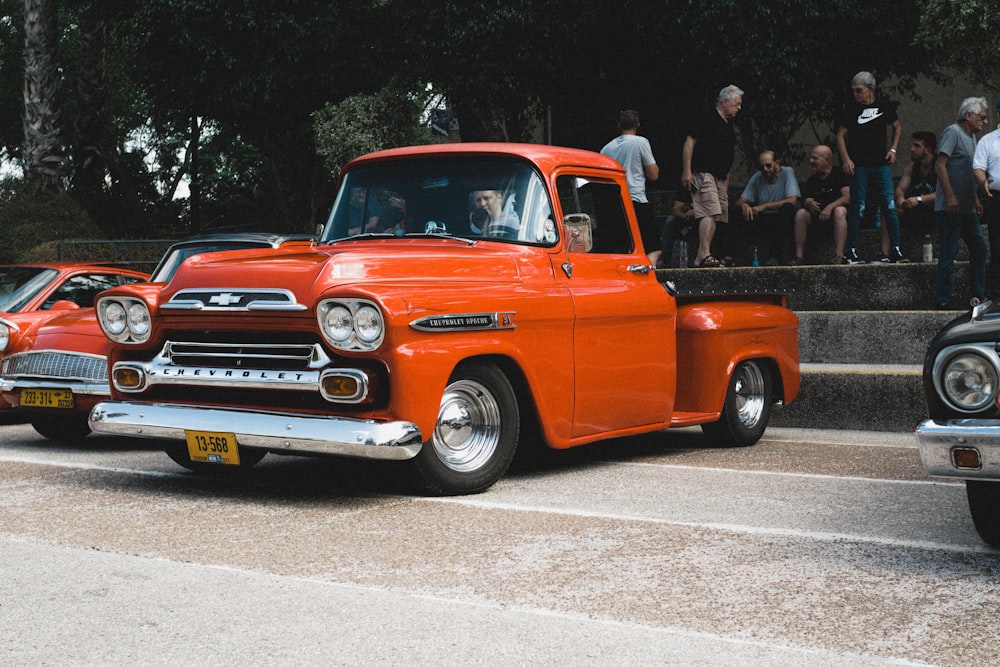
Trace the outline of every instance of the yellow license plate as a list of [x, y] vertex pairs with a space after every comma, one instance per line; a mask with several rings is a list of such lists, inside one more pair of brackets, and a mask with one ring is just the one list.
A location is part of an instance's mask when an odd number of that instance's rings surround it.
[[234, 433], [227, 433], [196, 431], [185, 430], [185, 434], [189, 455], [192, 461], [226, 465], [240, 465], [240, 460], [236, 438]]
[[20, 393], [20, 405], [24, 407], [36, 407], [47, 408], [70, 409], [74, 407], [74, 397], [72, 391], [68, 389], [23, 389]]

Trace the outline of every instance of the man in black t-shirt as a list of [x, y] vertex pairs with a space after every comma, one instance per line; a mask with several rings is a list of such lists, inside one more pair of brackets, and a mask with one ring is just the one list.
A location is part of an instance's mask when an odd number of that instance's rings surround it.
[[847, 232], [847, 206], [850, 202], [850, 190], [842, 171], [834, 168], [832, 148], [823, 144], [813, 147], [808, 158], [813, 172], [802, 188], [803, 205], [796, 213], [794, 222], [795, 254], [794, 264], [802, 264], [804, 260], [804, 251], [809, 225], [818, 221], [824, 223], [832, 220], [835, 251], [834, 263], [842, 263]]
[[721, 262], [711, 255], [711, 243], [714, 237], [717, 223], [728, 223], [728, 195], [729, 175], [735, 155], [736, 136], [733, 121], [741, 108], [743, 91], [735, 85], [729, 85], [721, 90], [714, 108], [700, 117], [689, 132], [683, 145], [682, 160], [681, 188], [692, 193], [693, 209], [699, 221], [699, 245], [693, 266], [699, 267], [721, 266]]
[[918, 226], [931, 228], [935, 226], [934, 207], [937, 179], [935, 166], [937, 157], [937, 138], [933, 132], [920, 131], [912, 134], [911, 149], [911, 161], [904, 169], [895, 191], [897, 207], [901, 222], [910, 226]]
[[[849, 181], [852, 202], [848, 208], [846, 249], [843, 264], [859, 264], [865, 262], [858, 255], [856, 250], [860, 226], [870, 189], [875, 204], [882, 207], [891, 247], [886, 259], [890, 262], [907, 262], [900, 249], [899, 222], [894, 197], [891, 166], [895, 161], [902, 130], [894, 104], [883, 98], [875, 98], [875, 78], [868, 72], [859, 72], [852, 80], [851, 89], [853, 100], [847, 104], [839, 118], [836, 140], [843, 170]], [[892, 130], [891, 146], [886, 150], [886, 132]]]

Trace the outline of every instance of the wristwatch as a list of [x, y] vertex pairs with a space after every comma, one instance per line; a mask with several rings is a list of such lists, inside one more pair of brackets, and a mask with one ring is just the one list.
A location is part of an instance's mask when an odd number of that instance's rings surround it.
[[918, 202], [918, 203], [922, 203], [923, 201], [922, 195], [918, 195], [916, 198]]

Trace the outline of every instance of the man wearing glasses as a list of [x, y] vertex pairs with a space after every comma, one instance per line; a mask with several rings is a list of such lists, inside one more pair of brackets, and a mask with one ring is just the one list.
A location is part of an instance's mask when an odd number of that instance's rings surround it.
[[800, 193], [796, 176], [792, 167], [782, 167], [772, 151], [766, 150], [759, 155], [758, 162], [759, 171], [751, 176], [736, 204], [741, 210], [744, 221], [758, 224], [758, 232], [765, 241], [766, 266], [778, 266], [781, 262], [785, 240], [790, 236]]
[[[881, 206], [888, 229], [890, 244], [888, 260], [895, 263], [908, 261], [900, 251], [899, 221], [895, 205], [891, 165], [895, 163], [897, 150], [902, 132], [894, 104], [883, 98], [876, 98], [874, 76], [863, 70], [855, 75], [851, 83], [852, 100], [846, 105], [838, 123], [836, 142], [844, 172], [850, 183], [851, 201], [848, 211], [848, 225], [844, 264], [861, 264], [866, 262], [858, 256], [857, 247], [860, 226], [870, 190], [874, 196], [874, 203]], [[891, 144], [887, 151], [886, 142], [887, 131], [892, 128]]]
[[985, 278], [987, 247], [982, 231], [979, 218], [982, 206], [977, 196], [973, 162], [976, 146], [975, 135], [982, 131], [988, 120], [986, 99], [969, 97], [963, 100], [957, 115], [957, 121], [944, 129], [939, 142], [936, 169], [938, 179], [935, 200], [935, 210], [940, 238], [940, 253], [936, 271], [936, 306], [940, 309], [951, 309], [952, 285], [951, 276], [960, 237], [969, 248], [969, 282], [972, 298], [983, 299], [985, 295]]

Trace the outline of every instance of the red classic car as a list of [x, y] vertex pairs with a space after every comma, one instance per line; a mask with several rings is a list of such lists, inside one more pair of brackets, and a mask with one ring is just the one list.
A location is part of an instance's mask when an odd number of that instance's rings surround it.
[[165, 439], [171, 458], [190, 468], [250, 466], [266, 454], [339, 455], [411, 461], [423, 485], [434, 494], [484, 491], [504, 474], [525, 434], [558, 449], [606, 439], [699, 424], [714, 442], [749, 446], [761, 437], [774, 404], [793, 400], [799, 391], [797, 320], [782, 294], [681, 294], [648, 264], [622, 170], [614, 160], [592, 152], [538, 145], [471, 143], [395, 149], [357, 158], [344, 169], [333, 208], [318, 245], [307, 252], [256, 250], [195, 258], [182, 265], [168, 285], [137, 285], [113, 289], [98, 298], [98, 317], [109, 340], [113, 400], [97, 404], [90, 417], [96, 432]]
[[[6, 355], [0, 368], [0, 406], [23, 408], [36, 431], [50, 439], [68, 441], [79, 439], [91, 433], [87, 416], [96, 403], [109, 396], [107, 353], [108, 342], [100, 328], [93, 307], [95, 294], [115, 285], [146, 281], [147, 276], [137, 272], [81, 265], [60, 267], [39, 265], [30, 267], [0, 267], [0, 285], [5, 275], [12, 288], [7, 290], [7, 303], [52, 307], [48, 310], [0, 317], [0, 339], [7, 338]], [[307, 237], [290, 237], [267, 234], [220, 234], [193, 238], [172, 245], [154, 270], [151, 281], [166, 283], [185, 259], [199, 253], [255, 247], [278, 247], [285, 243], [309, 244]], [[23, 285], [50, 275], [55, 278], [29, 300]]]
[[40, 263], [34, 264], [0, 266], [0, 358], [19, 346], [20, 341], [30, 337], [37, 327], [66, 311], [93, 307], [95, 298], [99, 292], [111, 287], [147, 280], [147, 274], [122, 268], [80, 263]]

